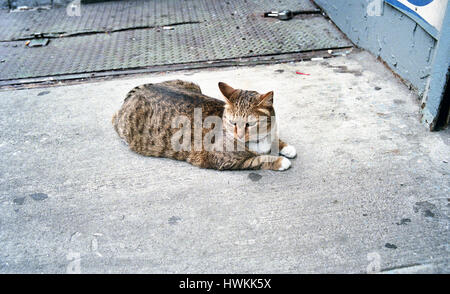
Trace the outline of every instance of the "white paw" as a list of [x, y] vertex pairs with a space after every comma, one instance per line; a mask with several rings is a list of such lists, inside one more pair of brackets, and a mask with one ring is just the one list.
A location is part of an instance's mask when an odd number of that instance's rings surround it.
[[290, 160], [286, 158], [282, 158], [281, 165], [281, 167], [277, 170], [281, 171], [289, 169], [291, 165], [291, 161]]
[[295, 147], [291, 145], [286, 145], [280, 152], [280, 154], [288, 158], [293, 158], [297, 155]]

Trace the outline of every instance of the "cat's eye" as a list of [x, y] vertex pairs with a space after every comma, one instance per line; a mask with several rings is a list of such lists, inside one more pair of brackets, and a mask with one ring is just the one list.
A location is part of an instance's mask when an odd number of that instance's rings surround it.
[[257, 122], [255, 121], [251, 122], [247, 122], [246, 124], [246, 127], [251, 127], [255, 126]]
[[228, 121], [231, 125], [236, 126], [237, 123], [231, 120], [228, 120]]

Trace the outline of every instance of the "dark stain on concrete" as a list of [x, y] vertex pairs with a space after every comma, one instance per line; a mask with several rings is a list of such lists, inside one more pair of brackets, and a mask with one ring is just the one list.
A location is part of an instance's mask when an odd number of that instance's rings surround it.
[[346, 68], [348, 67], [344, 66], [339, 66], [339, 68], [338, 69], [334, 69], [334, 72], [339, 73], [349, 73], [354, 75], [355, 76], [362, 76], [362, 72], [357, 70], [350, 70]]
[[373, 88], [377, 91], [381, 90], [382, 88], [378, 86], [376, 86]]
[[278, 69], [274, 71], [277, 73], [282, 73], [285, 71], [282, 69]]
[[349, 239], [348, 235], [347, 235], [343, 234], [345, 235], [340, 235], [337, 239], [339, 242], [346, 243]]
[[171, 225], [176, 225], [180, 220], [181, 222], [181, 218], [176, 216], [173, 216], [168, 219], [168, 223]]
[[392, 116], [389, 114], [379, 112], [375, 113], [381, 118], [388, 118]]
[[426, 217], [434, 217], [435, 215], [433, 212], [427, 209], [427, 210], [424, 211], [425, 218]]
[[12, 201], [16, 204], [19, 205], [23, 205], [25, 200], [25, 197], [19, 197], [17, 198], [16, 198]]
[[44, 200], [48, 198], [48, 195], [44, 193], [35, 193], [30, 195], [29, 195], [32, 199], [36, 201], [40, 201]]
[[37, 96], [41, 96], [46, 95], [50, 93], [50, 91], [43, 91], [39, 93], [38, 92]]
[[399, 99], [395, 99], [392, 101], [396, 104], [405, 104], [405, 101]]
[[428, 217], [435, 217], [437, 213], [436, 214], [437, 209], [435, 205], [427, 201], [423, 201], [421, 202], [416, 202], [414, 207], [413, 208], [414, 212], [416, 213], [420, 212], [423, 216]]
[[403, 218], [400, 220], [401, 221], [395, 224], [400, 225], [408, 225], [406, 224], [411, 222], [412, 221], [408, 218]]
[[397, 246], [393, 244], [390, 243], [386, 243], [385, 246], [386, 248], [393, 249], [397, 249]]
[[262, 177], [262, 176], [256, 173], [251, 173], [248, 175], [248, 179], [249, 178], [253, 181], [255, 182], [260, 180]]
[[333, 69], [334, 72], [339, 73], [348, 73], [352, 74], [356, 76], [361, 76], [363, 75], [362, 71], [358, 70], [349, 70], [347, 66], [341, 65], [337, 66], [331, 65], [327, 62], [322, 62], [321, 65], [323, 65]]

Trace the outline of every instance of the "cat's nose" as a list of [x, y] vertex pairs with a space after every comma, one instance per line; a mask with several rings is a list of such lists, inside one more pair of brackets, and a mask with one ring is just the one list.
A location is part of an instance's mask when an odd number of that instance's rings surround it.
[[242, 139], [244, 137], [245, 133], [245, 129], [243, 128], [238, 128], [237, 133], [238, 138]]

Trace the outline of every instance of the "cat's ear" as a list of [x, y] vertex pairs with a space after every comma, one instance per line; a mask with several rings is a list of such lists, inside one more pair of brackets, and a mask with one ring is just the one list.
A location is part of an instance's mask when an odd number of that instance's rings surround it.
[[271, 91], [267, 93], [260, 96], [260, 100], [259, 101], [258, 106], [269, 106], [273, 105], [273, 95], [274, 95], [273, 91]]
[[232, 104], [229, 99], [231, 96], [231, 94], [236, 90], [227, 84], [222, 82], [219, 82], [218, 85], [220, 90], [224, 96], [227, 102], [227, 103]]

